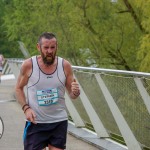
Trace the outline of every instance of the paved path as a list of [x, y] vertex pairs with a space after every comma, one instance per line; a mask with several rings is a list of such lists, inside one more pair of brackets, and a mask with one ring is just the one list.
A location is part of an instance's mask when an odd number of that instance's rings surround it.
[[[2, 82], [0, 84], [0, 116], [2, 119], [4, 123], [4, 133], [1, 139], [0, 140], [0, 150], [23, 150], [22, 136], [24, 127], [24, 115], [19, 104], [15, 101], [14, 94], [14, 90], [15, 80], [11, 80], [13, 79], [9, 80], [2, 80]], [[67, 144], [67, 149], [65, 150], [97, 150], [99, 149], [83, 141], [76, 138], [69, 134], [68, 133]]]

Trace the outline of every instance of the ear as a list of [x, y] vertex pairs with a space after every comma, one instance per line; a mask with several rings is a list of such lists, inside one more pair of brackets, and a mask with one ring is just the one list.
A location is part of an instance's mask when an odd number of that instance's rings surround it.
[[56, 42], [56, 48], [58, 51], [58, 42]]
[[40, 49], [40, 45], [41, 44], [37, 43], [37, 48], [39, 52], [41, 48]]

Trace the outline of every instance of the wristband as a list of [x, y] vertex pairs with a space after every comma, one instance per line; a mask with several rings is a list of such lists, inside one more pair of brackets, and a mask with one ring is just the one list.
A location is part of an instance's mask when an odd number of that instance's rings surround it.
[[24, 113], [31, 107], [28, 106], [24, 111]]
[[22, 110], [24, 110], [25, 106], [30, 106], [28, 104], [24, 104], [22, 107]]

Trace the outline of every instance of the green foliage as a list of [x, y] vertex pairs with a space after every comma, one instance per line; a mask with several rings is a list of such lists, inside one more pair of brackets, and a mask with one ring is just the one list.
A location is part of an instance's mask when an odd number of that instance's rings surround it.
[[137, 7], [140, 7], [142, 12], [142, 25], [145, 30], [145, 33], [141, 36], [141, 40], [138, 54], [138, 58], [141, 62], [140, 66], [139, 67], [140, 71], [149, 72], [150, 70], [149, 64], [150, 56], [150, 25], [149, 27], [150, 23], [150, 10], [149, 12], [150, 5], [150, 1], [142, 0], [144, 1], [139, 2], [138, 0], [137, 5]]
[[[1, 19], [3, 19], [2, 24], [5, 30], [1, 29], [2, 33], [6, 35], [5, 43], [8, 39], [9, 42], [16, 43], [13, 51], [19, 51], [17, 41], [22, 41], [32, 56], [33, 55], [38, 54], [36, 47], [38, 36], [43, 32], [47, 31], [55, 33], [58, 39], [59, 47], [58, 54], [72, 62], [72, 65], [89, 66], [130, 70], [138, 71], [139, 70], [149, 71], [148, 64], [148, 60], [149, 56], [147, 56], [149, 47], [149, 42], [148, 38], [150, 29], [149, 25], [150, 19], [149, 20], [150, 13], [148, 8], [150, 4], [147, 0], [140, 1], [136, 0], [135, 1], [127, 0], [120, 0], [116, 3], [111, 3], [110, 0], [84, 0], [80, 1], [78, 0], [74, 1], [70, 0], [39, 0], [35, 1], [25, 0], [20, 1], [18, 0], [4, 0], [2, 8], [3, 7]], [[6, 50], [8, 48], [4, 46]]]
[[21, 52], [16, 49], [17, 43], [15, 41], [11, 41], [8, 39], [7, 32], [7, 27], [3, 24], [4, 22], [3, 17], [5, 14], [5, 8], [7, 7], [7, 3], [9, 3], [9, 1], [3, 1], [5, 0], [1, 1], [0, 2], [0, 33], [1, 31], [0, 38], [0, 54], [1, 52], [4, 56], [5, 57], [23, 57], [21, 53]]

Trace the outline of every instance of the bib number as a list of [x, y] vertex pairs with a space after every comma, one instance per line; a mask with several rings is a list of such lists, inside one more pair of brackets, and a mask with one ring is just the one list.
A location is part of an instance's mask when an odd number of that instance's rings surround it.
[[57, 88], [53, 88], [51, 89], [41, 90], [37, 91], [37, 100], [39, 105], [42, 106], [46, 106], [50, 105], [55, 104], [58, 102], [58, 92]]

